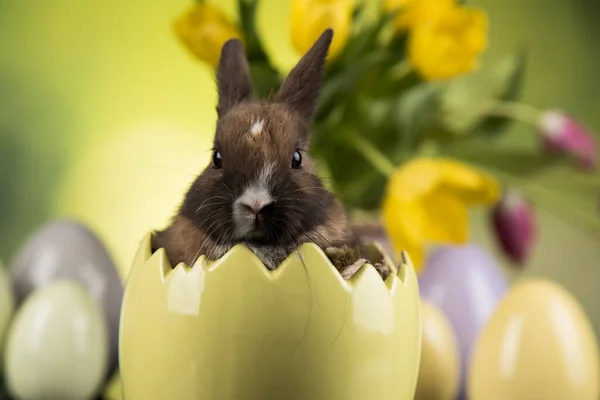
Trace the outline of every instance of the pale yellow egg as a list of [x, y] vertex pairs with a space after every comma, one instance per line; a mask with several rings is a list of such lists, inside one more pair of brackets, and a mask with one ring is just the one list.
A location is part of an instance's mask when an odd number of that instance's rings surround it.
[[107, 329], [102, 312], [84, 288], [74, 281], [62, 280], [38, 289], [29, 296], [16, 313], [7, 336], [4, 360], [4, 372], [9, 391], [16, 398], [23, 400], [43, 400], [47, 399], [78, 400], [89, 399], [96, 395], [106, 375], [108, 363], [108, 344]]
[[436, 306], [425, 300], [421, 300], [422, 326], [422, 347], [420, 368], [415, 400], [455, 400], [458, 390], [460, 375], [459, 353], [454, 332], [447, 318]]
[[471, 362], [468, 383], [470, 400], [528, 400], [533, 399], [554, 400], [597, 400], [599, 396], [599, 362], [598, 347], [590, 322], [573, 296], [556, 283], [544, 280], [528, 280], [515, 286], [502, 301], [476, 343]]

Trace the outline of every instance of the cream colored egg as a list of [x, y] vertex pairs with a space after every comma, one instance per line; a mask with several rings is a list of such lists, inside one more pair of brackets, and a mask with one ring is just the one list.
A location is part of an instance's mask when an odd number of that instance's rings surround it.
[[5, 351], [4, 370], [9, 391], [17, 398], [24, 400], [43, 400], [50, 399], [73, 400], [87, 400], [93, 398], [99, 390], [105, 376], [107, 367], [107, 348], [108, 344], [107, 331], [102, 312], [83, 287], [74, 282], [63, 280], [38, 289], [29, 296], [17, 312], [8, 333]]
[[597, 400], [599, 396], [599, 362], [598, 347], [590, 322], [575, 299], [563, 288], [555, 283], [544, 280], [529, 280], [515, 286], [504, 298], [476, 343], [471, 363], [468, 381], [470, 400], [527, 400], [532, 399], [555, 400]]
[[455, 335], [447, 318], [436, 306], [425, 300], [421, 300], [422, 326], [422, 349], [418, 383], [414, 400], [453, 400], [457, 397], [460, 375], [460, 366], [459, 355]]
[[[0, 358], [3, 353], [3, 347], [5, 336], [7, 330], [14, 311], [14, 300], [12, 286], [6, 270], [0, 261]], [[0, 363], [0, 371], [2, 370], [2, 366]]]

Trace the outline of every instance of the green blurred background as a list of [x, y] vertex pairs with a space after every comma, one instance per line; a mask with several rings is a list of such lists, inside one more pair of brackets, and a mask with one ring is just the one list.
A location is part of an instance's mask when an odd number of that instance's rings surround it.
[[[0, 0], [0, 258], [7, 263], [26, 237], [48, 219], [67, 215], [79, 218], [96, 230], [112, 252], [124, 277], [139, 240], [147, 230], [165, 225], [190, 180], [207, 163], [214, 124], [215, 89], [211, 69], [192, 58], [173, 35], [170, 24], [192, 0], [91, 0], [56, 0], [49, 2], [26, 0]], [[538, 107], [561, 107], [600, 131], [600, 84], [596, 71], [600, 70], [600, 3], [596, 0], [470, 0], [471, 4], [483, 7], [491, 17], [490, 47], [483, 60], [488, 63], [524, 44], [530, 50], [523, 100]], [[600, 239], [580, 232], [541, 208], [537, 211], [541, 222], [539, 243], [527, 268], [521, 273], [505, 268], [512, 280], [530, 276], [545, 276], [560, 282], [578, 298], [600, 333]], [[286, 67], [296, 60], [288, 39], [288, 1], [264, 0], [259, 15], [261, 32], [278, 65]], [[474, 211], [473, 237], [496, 254], [485, 213]], [[534, 141], [529, 127], [514, 124], [507, 141]], [[233, 0], [216, 2], [232, 13]]]

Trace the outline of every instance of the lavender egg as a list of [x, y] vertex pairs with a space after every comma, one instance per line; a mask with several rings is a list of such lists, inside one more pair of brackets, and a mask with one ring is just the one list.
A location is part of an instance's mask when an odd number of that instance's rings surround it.
[[114, 263], [104, 245], [90, 229], [78, 222], [70, 220], [58, 220], [45, 225], [31, 237], [16, 255], [10, 269], [10, 274], [14, 289], [16, 304], [20, 304], [37, 288], [44, 287], [58, 280], [69, 279], [77, 282], [83, 286], [95, 301], [102, 311], [108, 331], [109, 343], [109, 373], [116, 369], [118, 364], [118, 337], [120, 310], [124, 289]]
[[508, 289], [508, 284], [498, 265], [493, 258], [480, 247], [474, 244], [462, 246], [447, 246], [439, 248], [432, 254], [419, 278], [419, 285], [421, 297], [428, 300], [437, 307], [445, 314], [454, 330], [460, 354], [461, 366], [461, 379], [459, 395], [459, 399], [466, 399], [466, 375], [473, 345], [485, 325], [496, 309], [499, 302]]

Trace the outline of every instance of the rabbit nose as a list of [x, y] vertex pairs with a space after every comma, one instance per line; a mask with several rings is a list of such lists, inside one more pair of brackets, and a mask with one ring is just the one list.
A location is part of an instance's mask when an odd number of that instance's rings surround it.
[[265, 209], [273, 204], [274, 200], [267, 188], [256, 186], [249, 186], [237, 200], [234, 207], [234, 212], [243, 220], [251, 219], [257, 221], [260, 217], [264, 216]]
[[260, 214], [262, 210], [263, 211], [266, 210], [269, 206], [273, 204], [271, 201], [267, 201], [256, 200], [252, 201], [244, 202], [241, 205], [246, 212], [249, 213], [256, 215]]

